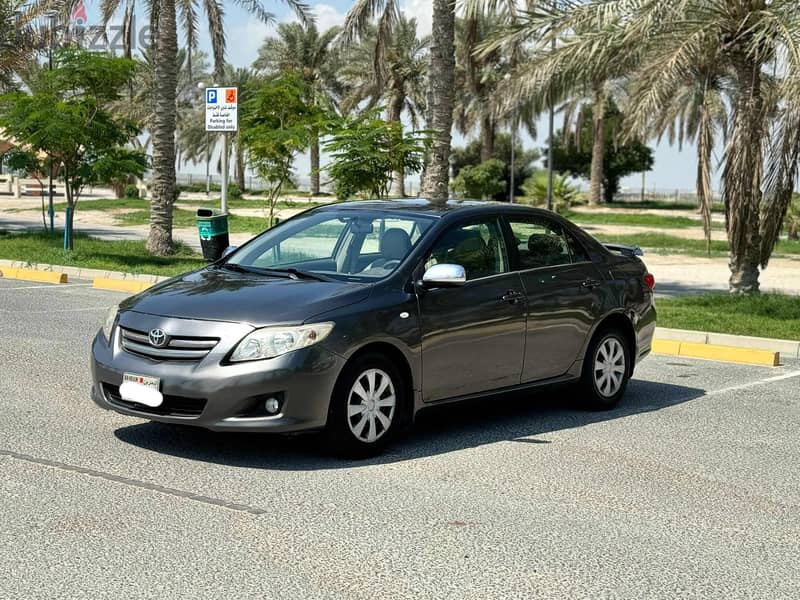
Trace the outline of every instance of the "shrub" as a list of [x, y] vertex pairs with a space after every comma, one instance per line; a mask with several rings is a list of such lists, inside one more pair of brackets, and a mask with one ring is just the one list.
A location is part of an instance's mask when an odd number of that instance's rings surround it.
[[229, 183], [228, 188], [228, 197], [232, 199], [241, 199], [243, 196], [243, 192], [236, 183]]
[[[553, 181], [553, 209], [560, 214], [568, 212], [572, 206], [581, 202], [581, 196], [577, 188], [570, 183], [567, 176], [554, 174]], [[547, 194], [548, 174], [544, 171], [540, 171], [526, 179], [522, 186], [523, 191], [530, 204], [537, 206], [542, 206], [546, 204]]]
[[500, 159], [491, 159], [474, 166], [465, 166], [453, 180], [452, 187], [461, 197], [487, 199], [505, 190], [506, 185], [504, 180], [505, 164]]
[[135, 185], [129, 185], [125, 187], [124, 194], [125, 198], [132, 199], [138, 199], [140, 196], [139, 188]]

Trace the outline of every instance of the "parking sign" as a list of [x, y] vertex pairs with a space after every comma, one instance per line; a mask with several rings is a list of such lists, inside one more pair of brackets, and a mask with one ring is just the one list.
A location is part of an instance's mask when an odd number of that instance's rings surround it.
[[230, 88], [208, 88], [206, 91], [206, 131], [226, 132], [229, 131], [234, 132], [238, 130], [238, 89], [234, 87]]

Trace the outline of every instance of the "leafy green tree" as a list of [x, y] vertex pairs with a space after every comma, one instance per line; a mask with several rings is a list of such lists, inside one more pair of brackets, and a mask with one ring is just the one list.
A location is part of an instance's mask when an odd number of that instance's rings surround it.
[[[393, 26], [391, 36], [384, 41], [381, 37], [382, 33], [379, 28], [371, 25], [366, 28], [360, 37], [359, 43], [348, 47], [344, 53], [339, 76], [345, 89], [341, 105], [342, 112], [348, 113], [365, 103], [369, 109], [381, 103], [386, 103], [386, 121], [399, 124], [403, 115], [407, 115], [413, 128], [417, 129], [426, 107], [426, 81], [430, 36], [417, 37], [417, 20], [400, 14]], [[394, 193], [401, 197], [405, 196], [405, 173], [397, 172], [394, 177]]]
[[332, 156], [332, 162], [326, 169], [335, 182], [337, 197], [347, 199], [357, 195], [381, 199], [388, 197], [393, 171], [418, 172], [421, 168], [427, 141], [427, 132], [415, 132], [405, 133], [400, 123], [383, 121], [379, 115], [379, 109], [374, 109], [361, 116], [344, 119], [333, 125], [331, 138], [325, 145], [325, 150]]
[[[515, 169], [514, 176], [515, 185], [514, 196], [519, 196], [522, 192], [521, 184], [535, 172], [534, 163], [541, 158], [538, 149], [525, 149], [518, 140], [515, 145], [514, 160]], [[499, 134], [494, 138], [492, 158], [498, 159], [504, 163], [503, 175], [504, 187], [500, 192], [494, 195], [494, 199], [500, 201], [508, 199], [511, 181], [511, 134]], [[451, 160], [454, 177], [459, 175], [461, 169], [467, 166], [474, 166], [482, 163], [483, 143], [479, 140], [472, 140], [464, 148], [457, 147], [452, 149]]]
[[[278, 26], [277, 36], [266, 39], [259, 50], [259, 55], [253, 65], [254, 70], [273, 76], [289, 71], [301, 73], [309, 93], [308, 101], [327, 110], [337, 105], [342, 95], [342, 86], [336, 75], [339, 68], [339, 53], [335, 49], [333, 43], [340, 30], [337, 26], [320, 33], [315, 24], [283, 23]], [[310, 165], [311, 195], [320, 195], [320, 142], [318, 133], [310, 145]]]
[[481, 199], [485, 200], [504, 191], [506, 187], [503, 177], [506, 165], [498, 159], [490, 159], [477, 165], [469, 165], [462, 168], [457, 176], [452, 179], [451, 186], [454, 191], [464, 198]]
[[267, 198], [269, 214], [268, 227], [272, 226], [274, 219], [274, 210], [282, 188], [292, 180], [292, 168], [297, 154], [306, 150], [319, 130], [328, 120], [329, 114], [321, 108], [307, 102], [308, 90], [301, 74], [290, 72], [268, 80], [261, 86], [253, 91], [252, 98], [246, 102], [242, 120], [241, 141], [249, 156], [250, 164], [262, 179], [268, 182]]
[[[139, 131], [135, 123], [110, 110], [110, 104], [120, 99], [120, 91], [132, 79], [135, 63], [130, 60], [77, 50], [63, 50], [56, 55], [54, 71], [40, 71], [34, 93], [13, 92], [0, 96], [0, 126], [29, 149], [28, 156], [14, 159], [31, 165], [38, 159], [42, 173], [50, 163], [57, 167], [65, 182], [68, 207], [66, 225], [66, 246], [70, 251], [73, 246], [72, 229], [74, 214], [82, 189], [87, 185], [113, 181], [129, 175], [141, 176], [147, 166], [144, 153], [124, 147]], [[47, 157], [39, 160], [39, 152]]]
[[[620, 180], [630, 174], [651, 170], [654, 163], [653, 152], [649, 147], [636, 140], [623, 141], [620, 134], [623, 116], [614, 104], [610, 104], [603, 119], [603, 129], [605, 151], [602, 172], [603, 193], [604, 201], [608, 203], [613, 202], [615, 196], [619, 191]], [[594, 126], [593, 107], [587, 104], [583, 109], [582, 125], [575, 136], [567, 136], [566, 142], [562, 133], [555, 134], [553, 142], [553, 169], [560, 173], [567, 173], [587, 179], [591, 177], [593, 158], [592, 146], [595, 135]]]

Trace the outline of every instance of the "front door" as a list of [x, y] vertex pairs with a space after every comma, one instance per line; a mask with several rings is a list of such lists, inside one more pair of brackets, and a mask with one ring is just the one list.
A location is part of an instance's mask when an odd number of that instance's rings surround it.
[[498, 218], [483, 218], [455, 225], [440, 236], [425, 262], [425, 269], [437, 263], [458, 264], [466, 268], [467, 282], [461, 287], [420, 291], [418, 298], [422, 332], [422, 388], [424, 401], [429, 402], [491, 390], [519, 384], [523, 360], [525, 339], [525, 304], [522, 284], [518, 273], [512, 273], [502, 227]]
[[524, 383], [556, 377], [565, 374], [580, 355], [592, 327], [599, 316], [603, 301], [602, 277], [578, 241], [558, 223], [544, 217], [514, 217], [508, 219], [516, 246], [514, 252], [527, 299], [527, 320], [526, 347], [522, 379]]

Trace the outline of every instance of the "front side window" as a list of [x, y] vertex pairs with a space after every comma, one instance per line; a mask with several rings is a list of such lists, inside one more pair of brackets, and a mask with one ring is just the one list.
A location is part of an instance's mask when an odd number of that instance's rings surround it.
[[299, 216], [266, 232], [250, 244], [229, 256], [227, 263], [253, 269], [295, 269], [336, 279], [359, 281], [377, 280], [393, 272], [406, 257], [433, 222], [431, 217], [408, 214], [397, 214], [380, 211], [356, 210], [325, 210]]
[[426, 268], [438, 264], [456, 264], [464, 267], [468, 280], [472, 280], [508, 272], [509, 266], [508, 255], [501, 226], [497, 218], [484, 221], [471, 223], [451, 228], [441, 235], [435, 244], [426, 262]]
[[579, 243], [559, 224], [548, 220], [531, 218], [523, 220], [519, 219], [510, 219], [509, 224], [515, 241], [520, 270], [525, 270], [555, 266], [566, 265], [587, 260], [585, 253]]

